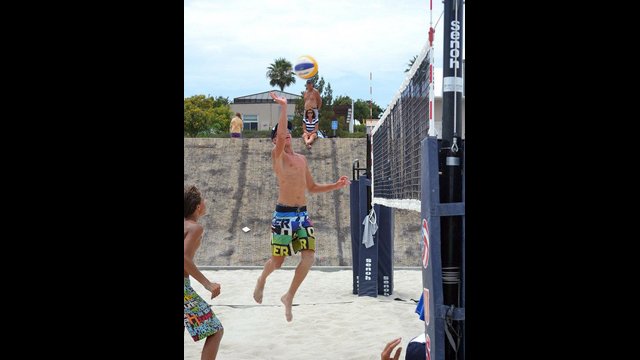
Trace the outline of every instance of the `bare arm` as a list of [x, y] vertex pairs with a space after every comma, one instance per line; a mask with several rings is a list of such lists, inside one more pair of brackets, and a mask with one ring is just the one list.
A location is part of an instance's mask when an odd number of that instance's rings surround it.
[[[307, 190], [311, 193], [318, 193], [331, 191], [340, 189], [352, 183], [349, 181], [347, 176], [341, 176], [336, 183], [328, 184], [321, 184], [315, 183], [313, 179], [308, 166], [306, 168], [306, 178]], [[306, 163], [306, 157], [305, 160]]]
[[203, 230], [202, 226], [198, 225], [189, 230], [184, 240], [184, 270], [207, 289], [212, 292], [212, 299], [220, 294], [220, 284], [211, 282], [202, 274], [188, 254], [191, 254], [195, 252], [196, 242], [202, 236]]
[[278, 123], [278, 130], [276, 136], [276, 144], [275, 151], [272, 152], [272, 156], [276, 157], [280, 157], [284, 151], [285, 141], [287, 133], [287, 99], [283, 97], [278, 97], [274, 92], [270, 92], [270, 96], [273, 98], [276, 103], [280, 104], [280, 115]]

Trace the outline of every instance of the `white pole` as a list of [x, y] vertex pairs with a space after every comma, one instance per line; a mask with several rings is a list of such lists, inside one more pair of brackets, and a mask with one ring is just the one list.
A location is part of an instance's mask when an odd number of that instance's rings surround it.
[[433, 42], [435, 38], [435, 30], [432, 24], [432, 0], [430, 0], [430, 18], [429, 41], [428, 59], [429, 63], [429, 104], [428, 127], [428, 136], [434, 137], [438, 136], [435, 127], [435, 121], [434, 116], [435, 106], [434, 99], [435, 101], [434, 72], [434, 51]]
[[350, 116], [349, 123], [349, 132], [352, 133], [354, 132], [354, 101], [352, 100]]
[[374, 119], [372, 117], [372, 83], [371, 85], [372, 77], [372, 72], [370, 72], [370, 119]]

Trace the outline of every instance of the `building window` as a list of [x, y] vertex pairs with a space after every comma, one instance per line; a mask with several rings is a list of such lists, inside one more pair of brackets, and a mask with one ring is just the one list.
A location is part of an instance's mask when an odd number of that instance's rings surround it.
[[258, 130], [258, 115], [243, 114], [242, 116], [243, 124], [243, 130]]

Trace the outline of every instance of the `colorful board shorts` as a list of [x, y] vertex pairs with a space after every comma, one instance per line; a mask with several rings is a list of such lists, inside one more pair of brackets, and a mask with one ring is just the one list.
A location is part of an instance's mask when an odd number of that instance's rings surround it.
[[316, 247], [313, 224], [306, 211], [306, 206], [298, 207], [293, 207], [277, 204], [276, 209], [273, 215], [271, 227], [272, 231], [272, 236], [271, 247], [273, 256], [289, 256], [293, 255], [292, 250], [296, 253], [302, 250], [311, 250], [315, 251]]
[[211, 309], [208, 303], [200, 297], [190, 285], [190, 278], [184, 278], [184, 325], [194, 340], [194, 341], [198, 341], [214, 334], [223, 328], [222, 324]]

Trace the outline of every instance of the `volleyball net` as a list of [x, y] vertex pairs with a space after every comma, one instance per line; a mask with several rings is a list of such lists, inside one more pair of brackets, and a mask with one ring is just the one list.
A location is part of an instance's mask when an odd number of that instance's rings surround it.
[[403, 83], [372, 132], [372, 175], [372, 204], [380, 204], [388, 207], [421, 211], [421, 141], [428, 135], [435, 136], [435, 128], [433, 120], [434, 97], [433, 86], [433, 48], [426, 43], [407, 75]]

